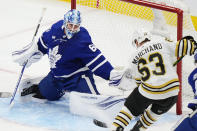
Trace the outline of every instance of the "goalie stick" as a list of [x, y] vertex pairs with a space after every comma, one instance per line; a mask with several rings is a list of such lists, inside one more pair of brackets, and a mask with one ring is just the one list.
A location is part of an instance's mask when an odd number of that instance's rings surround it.
[[[22, 69], [18, 80], [14, 91], [11, 97], [10, 104], [11, 106], [12, 104], [14, 99], [19, 86], [21, 80], [26, 66], [28, 62], [28, 59], [24, 64]], [[30, 46], [32, 46], [34, 40], [37, 34], [39, 28], [42, 20], [45, 12], [46, 10], [46, 8], [43, 8], [42, 11], [42, 13], [37, 26], [36, 29], [36, 30], [33, 36], [32, 43]]]
[[14, 99], [19, 86], [21, 79], [23, 75], [24, 71], [25, 68], [27, 63], [28, 63], [28, 59], [23, 66], [23, 68], [22, 69], [18, 80], [14, 91], [11, 97], [10, 104], [11, 105], [12, 104]]

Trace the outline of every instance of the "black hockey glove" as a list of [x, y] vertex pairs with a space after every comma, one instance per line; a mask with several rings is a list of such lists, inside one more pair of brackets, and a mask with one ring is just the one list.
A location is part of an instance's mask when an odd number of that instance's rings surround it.
[[192, 45], [194, 45], [194, 51], [192, 52], [191, 53], [192, 56], [197, 48], [197, 44], [193, 37], [191, 36], [186, 36], [181, 39], [182, 40], [186, 39], [186, 40], [191, 42]]
[[193, 40], [195, 39], [191, 36], [186, 36], [181, 39]]

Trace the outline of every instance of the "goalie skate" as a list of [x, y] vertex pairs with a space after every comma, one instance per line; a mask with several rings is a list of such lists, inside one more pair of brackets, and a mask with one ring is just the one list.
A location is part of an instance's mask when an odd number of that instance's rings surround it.
[[21, 101], [25, 102], [29, 101], [33, 101], [42, 103], [46, 102], [46, 100], [40, 93], [38, 88], [38, 84], [41, 80], [44, 77], [40, 77], [36, 78], [29, 78], [22, 81], [19, 90], [20, 88], [20, 92], [19, 93], [21, 97], [21, 99], [20, 97]]

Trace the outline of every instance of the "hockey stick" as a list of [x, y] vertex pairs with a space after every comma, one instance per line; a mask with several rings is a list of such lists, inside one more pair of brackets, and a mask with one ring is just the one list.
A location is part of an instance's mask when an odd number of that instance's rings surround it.
[[[182, 60], [185, 55], [180, 57], [179, 57], [177, 61], [175, 62], [174, 62], [173, 66], [175, 66]], [[193, 40], [195, 47], [194, 52], [196, 50], [197, 46], [197, 44], [195, 40]], [[192, 40], [193, 38], [192, 36], [192, 38], [190, 37]], [[182, 37], [182, 39], [183, 39], [183, 38]]]
[[46, 13], [46, 8], [43, 8], [42, 13], [37, 26], [36, 29], [36, 30], [33, 37], [32, 41], [34, 41], [35, 38], [37, 34], [39, 28], [42, 20], [44, 16], [45, 11]]
[[[15, 97], [17, 91], [22, 77], [26, 66], [28, 62], [28, 59], [24, 64], [22, 69], [18, 80], [14, 91], [11, 97], [10, 104], [11, 106], [13, 103], [13, 101]], [[37, 34], [39, 28], [42, 20], [45, 12], [46, 10], [46, 8], [43, 8], [42, 13], [37, 26], [36, 29], [35, 34], [34, 32], [33, 38], [31, 43], [32, 43], [30, 46], [32, 46], [32, 45], [35, 38]]]
[[182, 56], [175, 62], [174, 62], [173, 66], [175, 66], [182, 60], [184, 56]]
[[27, 63], [28, 63], [28, 59], [23, 66], [23, 68], [22, 69], [18, 80], [14, 91], [11, 98], [10, 102], [10, 106], [12, 104], [14, 99], [19, 86], [21, 79], [23, 75], [24, 71], [25, 68]]

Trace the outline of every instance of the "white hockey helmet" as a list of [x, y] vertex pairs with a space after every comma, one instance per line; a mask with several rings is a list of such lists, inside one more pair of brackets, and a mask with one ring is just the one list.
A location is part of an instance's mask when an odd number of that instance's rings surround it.
[[140, 30], [136, 30], [133, 32], [132, 39], [132, 47], [133, 45], [136, 49], [137, 48], [141, 46], [141, 42], [145, 41], [146, 40], [151, 40], [151, 33], [148, 31], [144, 29], [138, 29]]

